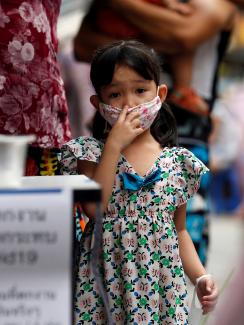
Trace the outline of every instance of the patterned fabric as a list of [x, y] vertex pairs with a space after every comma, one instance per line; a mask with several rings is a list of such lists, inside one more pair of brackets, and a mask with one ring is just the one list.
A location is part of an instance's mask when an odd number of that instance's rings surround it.
[[[173, 219], [176, 208], [184, 203], [197, 191], [201, 175], [207, 171], [205, 165], [200, 161], [188, 150], [176, 147], [172, 148], [165, 147], [158, 158], [145, 175], [146, 178], [160, 168], [162, 177], [157, 182], [133, 192], [124, 190], [120, 175], [125, 172], [138, 175], [122, 154], [118, 163], [115, 181], [108, 207], [103, 216], [103, 256], [101, 272], [108, 297], [109, 305], [113, 320], [116, 325], [133, 324], [153, 324], [184, 325], [188, 324], [187, 292], [184, 273], [179, 253], [177, 235]], [[93, 232], [92, 222], [89, 222], [85, 230], [85, 234], [81, 241], [81, 246], [75, 302], [75, 324], [107, 324], [103, 307], [103, 302], [100, 296], [95, 278], [90, 265], [92, 230]], [[76, 170], [77, 159], [99, 162], [103, 146], [101, 142], [89, 137], [83, 137], [71, 141], [63, 147], [63, 172], [67, 174], [75, 174]]]
[[70, 140], [71, 135], [68, 120], [68, 112], [63, 83], [57, 61], [57, 56], [58, 42], [56, 32], [56, 26], [60, 8], [61, 0], [32, 0], [28, 1], [14, 0], [2, 0], [0, 4], [0, 117], [0, 133], [5, 134], [35, 134], [37, 138], [35, 146], [46, 148], [60, 148], [63, 143]]

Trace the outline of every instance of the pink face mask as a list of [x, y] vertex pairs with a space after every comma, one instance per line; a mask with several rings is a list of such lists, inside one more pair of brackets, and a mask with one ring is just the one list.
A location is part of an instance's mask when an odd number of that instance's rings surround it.
[[[148, 129], [151, 125], [156, 117], [158, 112], [160, 109], [162, 104], [159, 96], [157, 96], [152, 100], [150, 101], [136, 106], [128, 109], [128, 113], [132, 112], [139, 112], [140, 114], [141, 127], [144, 129]], [[116, 123], [121, 112], [121, 109], [115, 107], [104, 103], [99, 103], [99, 111], [100, 113], [107, 122], [112, 126]]]

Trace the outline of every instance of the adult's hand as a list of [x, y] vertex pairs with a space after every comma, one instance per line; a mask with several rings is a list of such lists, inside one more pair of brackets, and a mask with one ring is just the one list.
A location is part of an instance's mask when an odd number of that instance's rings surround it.
[[161, 1], [164, 5], [166, 7], [169, 9], [173, 10], [179, 13], [184, 15], [188, 15], [192, 13], [194, 8], [193, 7], [190, 0], [190, 4], [189, 2], [182, 2], [178, 0], [161, 0]]
[[230, 27], [236, 11], [235, 7], [230, 1], [224, 0], [193, 0], [194, 10], [192, 14], [186, 16], [167, 8], [162, 7], [140, 0], [109, 0], [110, 5], [139, 29], [143, 35], [144, 40], [147, 44], [151, 43], [155, 45], [157, 50], [166, 53], [177, 53], [183, 50], [190, 51], [194, 50], [203, 42], [222, 30]]

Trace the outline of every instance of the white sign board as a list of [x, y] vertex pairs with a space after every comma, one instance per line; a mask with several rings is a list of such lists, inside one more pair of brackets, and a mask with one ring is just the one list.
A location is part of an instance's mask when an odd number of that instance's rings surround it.
[[72, 245], [72, 189], [61, 189], [44, 189], [0, 190], [0, 325], [70, 325], [72, 321]]

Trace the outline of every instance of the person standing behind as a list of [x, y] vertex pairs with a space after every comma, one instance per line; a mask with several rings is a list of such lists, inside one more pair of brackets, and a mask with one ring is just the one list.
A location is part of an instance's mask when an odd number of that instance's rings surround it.
[[[168, 97], [168, 101], [185, 109], [204, 115], [208, 115], [208, 105], [196, 92], [191, 85], [194, 54], [196, 52], [182, 49], [181, 53], [174, 55], [172, 53], [165, 58], [168, 63], [172, 72], [173, 86]], [[141, 39], [141, 31], [134, 26], [133, 22], [129, 22], [122, 16], [117, 12], [108, 6], [95, 1], [93, 7], [96, 12], [96, 16], [94, 20], [97, 30], [111, 37], [118, 39], [130, 38]], [[172, 10], [180, 14], [188, 16], [192, 14], [194, 10], [194, 1], [188, 0], [143, 0], [143, 1]]]
[[31, 0], [27, 1], [15, 0], [2, 0], [0, 4], [0, 127], [0, 134], [19, 135], [33, 134], [37, 137], [35, 142], [29, 146], [26, 169], [26, 175], [54, 175], [59, 173], [60, 146], [71, 138], [66, 99], [57, 59], [58, 42], [56, 32], [57, 19], [60, 11], [61, 0]]
[[[185, 228], [186, 206], [188, 200], [197, 190], [201, 176], [208, 170], [189, 150], [177, 146], [177, 133], [175, 120], [170, 109], [164, 102], [167, 92], [166, 84], [160, 84], [160, 65], [156, 52], [139, 42], [131, 40], [115, 42], [96, 51], [91, 66], [91, 80], [96, 92], [90, 99], [100, 117], [99, 125], [94, 124], [94, 137], [82, 137], [72, 140], [63, 146], [63, 173], [68, 174], [82, 173], [100, 183], [103, 189], [102, 209], [103, 232], [99, 235], [103, 241], [100, 254], [102, 259], [101, 270], [104, 286], [107, 293], [109, 310], [114, 324], [150, 324], [155, 323], [188, 324], [187, 292], [184, 271], [195, 286], [202, 306], [203, 315], [213, 310], [217, 300], [218, 290], [212, 277], [207, 274], [198, 257], [193, 244]], [[104, 307], [91, 266], [91, 243], [95, 214], [94, 206], [86, 204], [84, 208], [91, 221], [85, 229], [85, 234], [80, 244], [81, 253], [76, 285], [75, 312], [75, 324], [108, 324], [104, 311]], [[99, 243], [100, 238], [94, 238]]]

